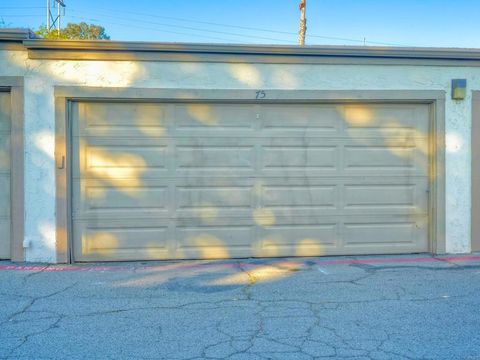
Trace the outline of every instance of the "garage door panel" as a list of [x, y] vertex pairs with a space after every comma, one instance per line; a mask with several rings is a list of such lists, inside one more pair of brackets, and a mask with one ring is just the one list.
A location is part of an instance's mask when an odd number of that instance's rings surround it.
[[[415, 243], [416, 244], [404, 243], [392, 243], [387, 245], [377, 244], [366, 244], [359, 246], [343, 246], [343, 249], [341, 255], [351, 256], [362, 255], [374, 255], [397, 254], [418, 253], [422, 253], [426, 252], [425, 247], [428, 245]], [[338, 255], [338, 252], [329, 253], [327, 248], [327, 252], [323, 255]]]
[[250, 246], [246, 247], [241, 246], [237, 247], [231, 246], [227, 248], [221, 245], [217, 246], [212, 243], [207, 243], [207, 245], [203, 246], [182, 247], [175, 250], [175, 259], [181, 260], [192, 259], [218, 259], [241, 258], [249, 258], [253, 256], [253, 254]]
[[73, 129], [73, 136], [126, 136], [130, 137], [135, 136], [151, 136], [155, 137], [165, 135], [167, 126], [167, 119], [172, 116], [169, 112], [169, 105], [165, 104], [145, 103], [110, 103], [106, 104], [102, 102], [79, 102], [73, 106], [78, 106], [78, 110], [85, 121], [76, 123]]
[[[74, 239], [87, 239], [89, 252], [82, 253], [83, 240], [76, 241], [74, 258], [83, 260], [119, 260], [179, 258], [209, 258], [371, 253], [389, 253], [428, 250], [428, 137], [422, 132], [429, 127], [428, 106], [415, 104], [323, 104], [319, 105], [299, 104], [176, 104], [150, 105], [143, 111], [141, 103], [117, 117], [110, 133], [79, 132], [73, 137], [74, 156], [73, 193]], [[87, 127], [107, 127], [99, 117], [112, 116], [123, 108], [113, 104], [114, 111], [103, 110]], [[161, 137], [139, 131], [128, 134], [128, 127], [161, 127], [166, 130]], [[77, 111], [74, 122], [87, 122], [86, 112]], [[136, 113], [147, 114], [134, 126]], [[162, 246], [150, 241], [152, 236], [158, 238]], [[118, 252], [110, 245], [118, 243]]]
[[125, 144], [125, 141], [106, 139], [97, 139], [93, 142], [91, 138], [87, 138], [87, 140], [77, 141], [74, 140], [74, 145], [78, 149], [78, 156], [74, 157], [73, 166], [79, 170], [74, 176], [74, 178], [87, 177], [91, 177], [109, 182], [115, 182], [124, 178], [129, 178], [139, 183], [142, 178], [147, 177], [154, 177], [167, 172], [167, 146], [162, 144], [148, 146], [143, 144], [137, 140], [137, 144]]
[[87, 228], [85, 232], [84, 244], [83, 248], [89, 251], [116, 250], [117, 248], [131, 251], [132, 250], [150, 247], [166, 250], [167, 246], [167, 237], [168, 228], [140, 228], [137, 227], [133, 228]]
[[177, 209], [194, 209], [199, 211], [204, 209], [208, 212], [217, 213], [220, 209], [249, 208], [253, 205], [252, 188], [250, 187], [227, 187], [213, 186], [211, 187], [177, 187], [176, 199]]
[[175, 162], [178, 168], [196, 168], [200, 171], [206, 171], [213, 168], [214, 169], [222, 168], [231, 171], [237, 168], [245, 168], [252, 169], [254, 165], [254, 151], [253, 147], [243, 146], [189, 146], [177, 146]]
[[168, 240], [168, 229], [159, 227], [153, 228], [140, 228], [136, 227], [128, 228], [92, 228], [89, 227], [76, 229], [76, 234], [81, 241], [75, 250], [76, 260], [81, 261], [90, 261], [99, 260], [107, 258], [110, 260], [132, 260], [155, 259], [166, 259], [171, 258], [173, 254], [169, 247]]
[[261, 203], [266, 207], [272, 208], [279, 207], [299, 207], [336, 208], [338, 195], [336, 186], [264, 186], [263, 195], [261, 198]]
[[306, 106], [301, 104], [277, 105], [279, 104], [271, 105], [262, 105], [260, 111], [261, 126], [267, 136], [279, 136], [283, 133], [302, 135], [308, 130], [309, 135], [324, 136], [331, 136], [339, 131], [341, 123], [341, 112], [333, 105], [310, 105]]
[[216, 134], [220, 135], [224, 132], [252, 130], [257, 119], [255, 110], [250, 104], [227, 104], [223, 105], [215, 104], [176, 104], [174, 112], [175, 121], [173, 125], [177, 135], [183, 136], [207, 134], [211, 136]]
[[172, 219], [168, 216], [157, 216], [155, 213], [150, 216], [139, 217], [133, 216], [128, 217], [114, 216], [110, 217], [106, 216], [105, 217], [93, 216], [86, 216], [75, 219], [74, 228], [76, 224], [80, 228], [85, 228], [98, 229], [109, 228], [114, 229], [131, 228], [133, 229], [137, 227], [141, 229], [146, 228], [168, 228], [172, 223]]
[[123, 216], [122, 213], [126, 216], [136, 216], [140, 217], [150, 213], [155, 214], [155, 216], [164, 215], [169, 211], [168, 207], [171, 202], [172, 195], [167, 180], [160, 181], [156, 180], [144, 181], [140, 184], [130, 179], [121, 179], [113, 181], [105, 181], [101, 178], [93, 179], [84, 178], [72, 180], [73, 188], [73, 198], [80, 200], [73, 203], [72, 208], [74, 218], [80, 218], [96, 216], [100, 217], [107, 216]]
[[245, 138], [242, 134], [235, 131], [229, 133], [229, 136], [211, 136], [207, 135], [201, 136], [175, 136], [168, 139], [174, 144], [176, 148], [189, 147], [207, 148], [214, 147], [223, 148], [227, 147], [234, 146], [242, 148], [251, 148], [255, 147], [257, 140], [250, 134]]
[[[253, 171], [245, 171], [250, 175], [239, 177], [237, 173], [225, 172], [219, 172], [212, 170], [211, 172], [205, 173], [191, 171], [189, 174], [187, 171], [178, 171], [176, 175], [162, 180], [162, 181], [167, 180], [171, 182], [176, 188], [194, 188], [198, 187], [211, 188], [217, 187], [221, 188], [226, 187], [238, 188], [251, 187], [256, 181]], [[185, 174], [191, 175], [186, 177]], [[146, 183], [149, 180], [145, 180]]]
[[423, 151], [422, 147], [424, 142], [429, 140], [425, 137], [411, 137], [393, 136], [385, 137], [358, 137], [357, 138], [347, 137], [335, 139], [331, 139], [347, 147], [351, 146], [366, 147], [370, 146], [375, 147], [383, 147], [387, 149], [391, 147], [394, 148], [398, 147], [400, 148], [415, 149], [418, 151]]
[[0, 173], [0, 204], [2, 204], [2, 206], [0, 206], [0, 217], [4, 218], [6, 219], [10, 217], [10, 207], [9, 205], [11, 201], [10, 196], [10, 174], [6, 172], [2, 172], [4, 173]]
[[396, 219], [388, 218], [384, 219], [380, 218], [359, 222], [346, 222], [344, 225], [344, 235], [343, 240], [345, 248], [366, 248], [373, 249], [379, 246], [386, 247], [390, 246], [397, 247], [410, 247], [413, 249], [425, 248], [427, 239], [426, 235], [427, 227], [424, 221], [411, 221], [406, 218], [402, 221], [398, 218]]
[[173, 219], [175, 227], [180, 228], [186, 228], [193, 227], [197, 228], [206, 227], [215, 227], [244, 226], [250, 227], [255, 225], [253, 210], [231, 210], [218, 211], [213, 208], [200, 209], [190, 210], [177, 210], [174, 219]]
[[365, 170], [367, 167], [369, 171], [397, 171], [403, 170], [406, 172], [415, 172], [419, 174], [428, 174], [428, 157], [413, 146], [360, 146], [356, 145], [345, 147], [344, 154], [345, 171]]
[[427, 217], [425, 213], [414, 208], [409, 209], [405, 208], [390, 209], [386, 210], [379, 207], [371, 210], [359, 209], [343, 209], [312, 207], [295, 208], [289, 207], [281, 208], [263, 207], [262, 208], [254, 209], [249, 217], [260, 227], [268, 227], [272, 225], [307, 224], [316, 223], [320, 223], [329, 219], [333, 222], [341, 222], [343, 218], [346, 221], [354, 221], [359, 218], [363, 218], [368, 213], [368, 219], [381, 217], [382, 219], [386, 216], [391, 217], [401, 217], [413, 222], [417, 221], [423, 223]]
[[[302, 187], [319, 186], [336, 186], [350, 184], [358, 184], [401, 185], [427, 181], [426, 176], [391, 176], [391, 175], [379, 177], [380, 176], [352, 175], [347, 175], [325, 174], [322, 176], [309, 176], [309, 173], [297, 172], [297, 176], [275, 176], [271, 177], [267, 176], [257, 177], [244, 182], [246, 183], [251, 183], [258, 187], [270, 186], [298, 186]], [[240, 179], [235, 179], [241, 184]], [[234, 181], [234, 179], [227, 179], [229, 181]], [[257, 192], [261, 190], [254, 190]]]
[[382, 185], [372, 184], [352, 185], [348, 184], [344, 186], [345, 209], [356, 209], [371, 210], [376, 208], [385, 211], [397, 209], [412, 209], [426, 213], [427, 211], [427, 203], [425, 193], [428, 189], [426, 182], [422, 184]]
[[320, 223], [316, 222], [312, 224], [297, 224], [275, 225], [264, 229], [260, 229], [258, 233], [260, 246], [258, 248], [259, 256], [289, 256], [293, 255], [300, 256], [311, 256], [324, 254], [329, 250], [331, 251], [335, 249], [339, 240], [338, 224], [334, 222], [330, 223]]
[[325, 149], [325, 150], [338, 148], [342, 142], [349, 141], [341, 137], [334, 137], [336, 136], [324, 137], [314, 136], [309, 132], [305, 132], [302, 134], [290, 134], [284, 137], [282, 136], [268, 137], [264, 135], [260, 136], [257, 132], [257, 136], [254, 141], [259, 144], [263, 148], [278, 148], [283, 147], [297, 149]]
[[251, 226], [239, 226], [225, 225], [223, 226], [188, 226], [186, 227], [178, 226], [175, 233], [176, 245], [175, 253], [177, 259], [183, 259], [202, 258], [206, 259], [211, 258], [222, 258], [249, 257], [253, 256], [252, 245], [252, 239], [254, 239], [254, 228]]
[[11, 159], [10, 154], [10, 133], [8, 132], [0, 132], [0, 173], [10, 173], [10, 168], [11, 164], [10, 159]]
[[0, 92], [0, 132], [10, 134], [11, 124], [11, 120], [10, 116], [11, 112], [11, 106], [10, 93], [4, 92]]
[[252, 216], [254, 224], [258, 226], [259, 229], [269, 229], [275, 226], [291, 227], [299, 225], [305, 225], [309, 226], [313, 224], [338, 223], [342, 217], [337, 210], [328, 208], [273, 208], [263, 207], [254, 210]]
[[315, 169], [326, 169], [330, 170], [335, 169], [338, 162], [339, 152], [337, 147], [333, 146], [329, 147], [323, 146], [314, 147], [296, 146], [298, 147], [280, 146], [264, 146], [263, 149], [262, 164], [264, 168], [271, 169], [299, 168], [306, 169], [314, 168]]
[[286, 137], [279, 136], [273, 137], [267, 137], [261, 133], [255, 134], [258, 142], [263, 146], [272, 146], [303, 147], [334, 147], [354, 145], [375, 146], [406, 146], [410, 147], [414, 146], [418, 147], [422, 146], [425, 141], [428, 141], [428, 137], [424, 136], [409, 136], [407, 137], [399, 135], [383, 136], [376, 136], [370, 137], [364, 136], [352, 137], [348, 134], [342, 134], [325, 137], [316, 136], [308, 131], [301, 134], [291, 134]]
[[171, 247], [172, 232], [169, 226], [170, 223], [168, 219], [146, 218], [130, 218], [114, 217], [110, 219], [108, 217], [102, 218], [96, 218], [87, 219], [78, 219], [74, 222], [73, 231], [73, 235], [77, 240], [74, 244], [74, 254], [77, 261], [118, 260], [166, 259], [174, 256]]
[[[263, 174], [273, 176], [282, 172], [289, 173], [288, 176], [295, 176], [300, 171], [306, 174], [326, 176], [333, 174], [349, 176], [361, 175], [366, 176], [378, 176], [379, 172], [387, 176], [393, 176], [428, 175], [428, 154], [424, 153], [413, 141], [374, 139], [364, 139], [363, 143], [344, 139], [331, 139], [323, 141], [323, 145], [312, 145], [310, 139], [306, 139], [303, 145], [301, 138], [296, 141], [297, 145], [292, 145], [293, 141], [291, 140], [282, 145], [278, 142], [276, 146], [262, 144], [260, 154], [260, 161]], [[330, 143], [337, 142], [336, 146], [326, 146]]]
[[134, 185], [131, 178], [123, 178], [115, 179], [114, 185], [112, 185], [108, 182], [101, 178], [84, 175], [80, 178], [73, 179], [73, 185], [79, 187], [84, 187], [81, 189], [77, 189], [82, 192], [86, 190], [86, 186], [89, 187], [97, 187], [116, 188], [120, 192], [129, 193], [128, 189], [124, 191], [121, 189], [125, 187], [130, 188], [151, 188], [164, 187], [169, 186], [176, 179], [165, 177], [149, 178], [141, 179], [141, 184]]
[[1, 236], [0, 243], [0, 259], [10, 259], [11, 254], [10, 253], [10, 218], [5, 216], [0, 216], [0, 232]]
[[168, 200], [168, 187], [123, 187], [120, 189], [116, 187], [105, 187], [97, 186], [95, 187], [87, 187], [85, 191], [85, 201], [88, 210], [123, 210], [144, 209], [142, 208], [150, 209], [163, 210], [167, 208]]
[[88, 145], [86, 148], [86, 169], [107, 168], [165, 168], [165, 157], [166, 147], [156, 146], [157, 147], [139, 146], [94, 146]]
[[377, 137], [385, 136], [414, 135], [428, 135], [429, 131], [429, 121], [428, 106], [397, 104], [353, 104], [344, 106], [343, 118], [345, 126], [345, 130], [349, 136], [354, 137], [359, 135], [364, 136], [371, 135]]
[[110, 136], [90, 136], [86, 137], [82, 136], [78, 136], [73, 138], [73, 142], [76, 148], [81, 144], [82, 146], [99, 147], [129, 147], [138, 148], [142, 147], [151, 148], [164, 148], [168, 146], [172, 143], [171, 138], [164, 137], [160, 138], [154, 138], [146, 136], [142, 137], [124, 137], [116, 136], [118, 137]]

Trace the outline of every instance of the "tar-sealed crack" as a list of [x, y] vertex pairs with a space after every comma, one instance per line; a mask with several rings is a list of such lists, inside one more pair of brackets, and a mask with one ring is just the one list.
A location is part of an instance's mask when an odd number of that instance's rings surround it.
[[243, 263], [238, 263], [238, 269], [242, 272], [246, 274], [248, 281], [247, 279], [247, 284], [244, 286], [242, 291], [244, 295], [247, 300], [251, 300], [252, 298], [252, 293], [251, 291], [253, 286], [257, 283], [258, 279], [241, 264]]

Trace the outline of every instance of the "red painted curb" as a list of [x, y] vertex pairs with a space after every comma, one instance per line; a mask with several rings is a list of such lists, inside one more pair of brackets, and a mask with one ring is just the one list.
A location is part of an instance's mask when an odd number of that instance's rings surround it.
[[[244, 263], [239, 263], [220, 263], [198, 264], [179, 263], [175, 264], [135, 266], [120, 266], [116, 265], [106, 266], [89, 266], [67, 265], [0, 265], [0, 271], [28, 271], [51, 272], [92, 272], [148, 270], [165, 271], [171, 270], [202, 269], [215, 267], [222, 268], [233, 268], [240, 267], [253, 268], [266, 265], [270, 265], [275, 266], [275, 263], [270, 264]], [[343, 259], [333, 260], [317, 260], [313, 262], [319, 266], [360, 264], [409, 263], [446, 262], [455, 262], [480, 261], [480, 256], [457, 256], [435, 257], [410, 257], [388, 258]], [[278, 262], [286, 262], [296, 264], [295, 260], [288, 259], [283, 260], [281, 258]], [[298, 261], [298, 265], [304, 264], [304, 260]]]

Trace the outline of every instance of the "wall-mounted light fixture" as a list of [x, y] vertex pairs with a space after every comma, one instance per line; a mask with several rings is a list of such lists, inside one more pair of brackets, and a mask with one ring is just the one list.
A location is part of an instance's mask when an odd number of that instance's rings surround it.
[[452, 79], [452, 86], [451, 93], [452, 99], [457, 100], [464, 100], [466, 96], [466, 92], [467, 80], [465, 79]]

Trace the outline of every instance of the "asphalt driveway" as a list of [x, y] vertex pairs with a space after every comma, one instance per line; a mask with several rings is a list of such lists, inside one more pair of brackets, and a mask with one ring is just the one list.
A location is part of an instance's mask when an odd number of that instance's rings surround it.
[[480, 256], [432, 258], [425, 254], [412, 257], [322, 258], [117, 264], [95, 264], [71, 266], [19, 266], [0, 262], [0, 359], [277, 359], [480, 359]]

